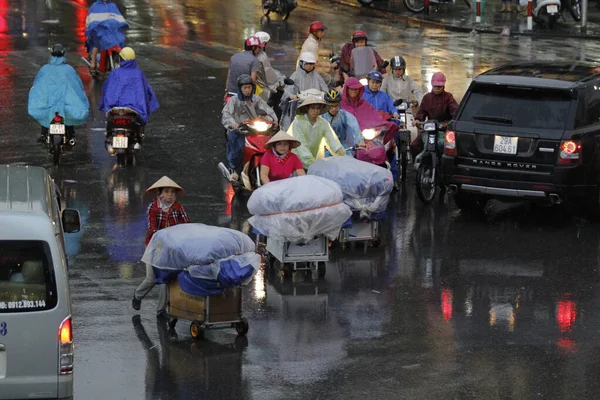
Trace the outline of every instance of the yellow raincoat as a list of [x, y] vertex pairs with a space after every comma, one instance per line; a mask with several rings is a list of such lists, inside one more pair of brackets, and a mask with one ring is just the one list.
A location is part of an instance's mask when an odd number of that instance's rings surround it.
[[303, 164], [304, 168], [308, 168], [312, 163], [319, 159], [325, 158], [325, 148], [327, 148], [331, 154], [346, 155], [345, 151], [337, 136], [327, 121], [319, 116], [314, 125], [310, 123], [306, 115], [302, 114], [296, 116], [289, 128], [287, 133], [301, 142], [300, 146], [292, 151], [298, 155]]

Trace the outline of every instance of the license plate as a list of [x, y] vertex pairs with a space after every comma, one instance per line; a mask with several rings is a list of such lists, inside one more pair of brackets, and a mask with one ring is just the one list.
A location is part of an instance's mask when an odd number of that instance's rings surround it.
[[61, 124], [51, 124], [49, 129], [49, 133], [55, 135], [64, 135], [65, 133], [65, 125]]
[[495, 138], [493, 152], [501, 154], [509, 154], [513, 155], [517, 154], [518, 137], [510, 137], [500, 136], [496, 135]]
[[128, 146], [128, 137], [124, 136], [114, 136], [112, 142], [113, 148], [117, 149], [121, 149], [129, 147]]
[[557, 14], [558, 12], [558, 6], [556, 5], [548, 5], [547, 8], [547, 13], [550, 14]]

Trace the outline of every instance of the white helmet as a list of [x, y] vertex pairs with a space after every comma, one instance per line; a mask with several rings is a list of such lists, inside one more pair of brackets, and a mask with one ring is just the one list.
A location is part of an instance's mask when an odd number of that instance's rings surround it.
[[261, 31], [254, 33], [254, 36], [258, 37], [262, 44], [265, 44], [269, 42], [271, 37], [270, 36], [267, 32]]
[[310, 63], [315, 64], [317, 61], [316, 57], [313, 53], [309, 52], [304, 52], [300, 54], [299, 60], [302, 62], [306, 63]]

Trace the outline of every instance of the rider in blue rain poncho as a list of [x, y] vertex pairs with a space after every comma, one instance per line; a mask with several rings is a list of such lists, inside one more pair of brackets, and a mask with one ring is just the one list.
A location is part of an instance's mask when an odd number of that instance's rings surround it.
[[115, 46], [125, 47], [125, 36], [124, 32], [129, 26], [115, 4], [110, 0], [97, 0], [90, 8], [86, 20], [86, 33], [88, 49], [92, 49], [91, 54], [90, 67], [93, 71], [96, 67], [96, 60], [98, 51], [103, 51], [111, 48]]
[[44, 142], [51, 122], [57, 112], [64, 118], [67, 135], [74, 139], [73, 126], [81, 125], [86, 122], [89, 112], [89, 103], [81, 80], [75, 70], [66, 63], [64, 47], [60, 44], [55, 44], [52, 49], [52, 56], [49, 64], [43, 66], [36, 76], [32, 87], [29, 93], [28, 106], [28, 112], [42, 127], [42, 135], [39, 141]]
[[159, 108], [159, 104], [152, 88], [139, 68], [135, 59], [135, 51], [129, 47], [125, 47], [120, 54], [122, 61], [119, 68], [113, 70], [104, 83], [99, 109], [106, 114], [111, 109], [115, 107], [126, 107], [135, 111], [138, 115], [142, 125], [146, 125], [150, 114]]

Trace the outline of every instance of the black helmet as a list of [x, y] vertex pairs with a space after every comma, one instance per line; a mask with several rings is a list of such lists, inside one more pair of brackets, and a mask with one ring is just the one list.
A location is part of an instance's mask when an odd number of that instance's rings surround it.
[[324, 98], [327, 103], [337, 103], [341, 101], [341, 97], [340, 93], [337, 90], [333, 89], [329, 89], [325, 94]]
[[406, 69], [406, 62], [403, 57], [399, 56], [394, 56], [390, 61], [390, 63], [392, 70], [397, 69]]
[[54, 44], [52, 47], [51, 51], [51, 55], [55, 57], [61, 57], [65, 56], [65, 49], [63, 45], [61, 44]]
[[240, 90], [242, 86], [250, 84], [250, 85], [254, 85], [254, 81], [252, 77], [248, 74], [241, 74], [237, 79], [237, 85]]

